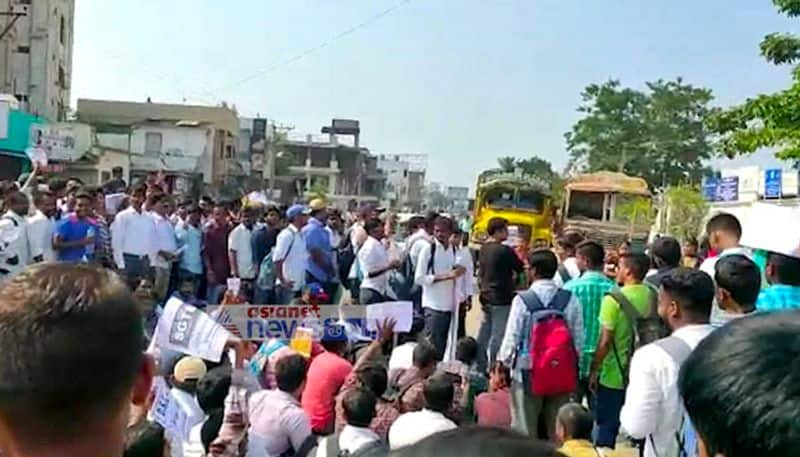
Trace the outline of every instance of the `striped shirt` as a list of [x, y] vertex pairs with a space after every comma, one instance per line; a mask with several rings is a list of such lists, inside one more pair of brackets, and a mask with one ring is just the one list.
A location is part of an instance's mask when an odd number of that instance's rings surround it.
[[794, 286], [782, 284], [774, 284], [760, 292], [759, 296], [756, 303], [756, 309], [759, 311], [775, 311], [800, 308], [800, 286]]
[[599, 315], [602, 302], [606, 294], [616, 287], [616, 283], [598, 271], [586, 271], [579, 277], [568, 282], [563, 288], [575, 294], [582, 310], [582, 318], [584, 329], [583, 349], [580, 356], [580, 377], [585, 378], [589, 376], [590, 367], [598, 341], [600, 332]]

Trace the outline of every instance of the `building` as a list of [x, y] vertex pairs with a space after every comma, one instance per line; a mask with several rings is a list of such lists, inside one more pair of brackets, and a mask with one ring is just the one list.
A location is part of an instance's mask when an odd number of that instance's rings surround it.
[[453, 186], [447, 186], [445, 190], [445, 196], [448, 202], [447, 211], [456, 215], [466, 213], [469, 207], [469, 187]]
[[277, 141], [275, 159], [275, 185], [282, 201], [289, 202], [323, 194], [330, 202], [342, 208], [351, 208], [363, 202], [378, 202], [382, 199], [385, 177], [378, 167], [378, 158], [372, 155], [368, 149], [359, 145], [360, 128], [358, 121], [334, 119], [331, 126], [322, 127], [323, 135], [303, 134], [291, 133]]
[[390, 207], [400, 210], [418, 211], [421, 207], [424, 199], [424, 192], [425, 170], [427, 162], [427, 156], [422, 154], [381, 154], [378, 160], [378, 168], [386, 177], [386, 183], [384, 197]]
[[0, 23], [9, 30], [0, 40], [0, 93], [12, 94], [20, 102], [22, 110], [54, 122], [66, 120], [70, 101], [75, 0], [0, 0], [0, 11], [9, 15], [0, 16]]
[[95, 127], [95, 152], [113, 152], [126, 147], [130, 157], [130, 178], [134, 182], [151, 172], [163, 170], [173, 191], [180, 193], [210, 193], [232, 199], [244, 191], [243, 177], [244, 172], [236, 154], [240, 123], [234, 110], [224, 105], [218, 107], [78, 99], [77, 118]]

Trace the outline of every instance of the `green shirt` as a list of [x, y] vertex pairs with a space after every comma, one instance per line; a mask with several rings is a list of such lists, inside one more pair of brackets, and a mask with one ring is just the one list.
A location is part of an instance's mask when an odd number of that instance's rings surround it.
[[[615, 357], [613, 348], [608, 352], [601, 365], [599, 379], [600, 384], [609, 388], [624, 389], [624, 375], [620, 368], [620, 363], [624, 369], [628, 365], [631, 354], [633, 335], [633, 325], [628, 319], [618, 302], [610, 296], [606, 296], [602, 302], [599, 318], [599, 325], [614, 332], [614, 342], [619, 358], [619, 364]], [[622, 287], [622, 293], [641, 314], [646, 314], [649, 310], [652, 293], [654, 292], [652, 288], [643, 284]]]
[[605, 276], [601, 271], [586, 271], [578, 278], [571, 280], [563, 287], [575, 295], [581, 307], [585, 335], [582, 353], [580, 357], [580, 378], [588, 377], [593, 356], [599, 337], [599, 323], [598, 318], [602, 301], [607, 293], [616, 286], [615, 282]]

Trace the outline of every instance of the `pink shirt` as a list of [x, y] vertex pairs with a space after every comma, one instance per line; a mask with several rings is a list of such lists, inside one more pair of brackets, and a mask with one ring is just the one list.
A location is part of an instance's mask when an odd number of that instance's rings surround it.
[[510, 398], [510, 393], [508, 389], [503, 389], [495, 392], [486, 392], [479, 395], [475, 398], [474, 408], [478, 424], [483, 426], [504, 427], [510, 427], [511, 423]]
[[302, 407], [310, 419], [312, 429], [316, 432], [324, 432], [333, 430], [335, 414], [335, 398], [346, 379], [352, 370], [352, 365], [348, 361], [336, 354], [328, 352], [324, 352], [312, 359], [307, 375], [307, 381], [302, 397]]

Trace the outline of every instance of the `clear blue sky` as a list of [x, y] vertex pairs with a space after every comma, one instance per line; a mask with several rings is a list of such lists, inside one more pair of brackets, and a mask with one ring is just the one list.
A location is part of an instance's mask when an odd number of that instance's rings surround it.
[[[426, 153], [429, 157], [429, 179], [451, 185], [472, 185], [479, 170], [495, 165], [497, 157], [540, 155], [560, 169], [567, 162], [563, 135], [576, 120], [581, 90], [590, 83], [618, 77], [625, 84], [641, 87], [645, 81], [682, 76], [687, 82], [712, 88], [718, 105], [729, 105], [759, 92], [769, 92], [789, 85], [788, 71], [770, 66], [758, 55], [758, 43], [767, 32], [799, 30], [800, 23], [780, 16], [769, 0], [409, 0], [133, 0], [77, 0], [72, 96], [77, 97], [169, 102], [210, 103], [226, 100], [246, 115], [261, 115], [315, 134], [335, 116], [361, 119], [363, 143], [375, 153]], [[331, 38], [399, 3], [399, 8], [367, 26], [332, 42]], [[283, 62], [327, 41], [328, 45], [289, 64]]]

